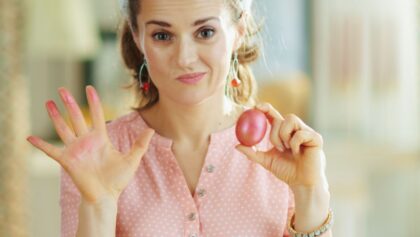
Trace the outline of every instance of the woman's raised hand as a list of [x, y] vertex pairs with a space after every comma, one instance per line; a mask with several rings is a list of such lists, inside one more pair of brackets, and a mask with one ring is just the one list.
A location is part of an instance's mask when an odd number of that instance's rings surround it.
[[60, 164], [70, 176], [81, 194], [82, 198], [86, 201], [94, 203], [104, 198], [112, 198], [116, 200], [132, 178], [133, 177], [155, 131], [149, 128], [141, 135], [133, 146], [130, 152], [124, 154], [115, 149], [108, 137], [104, 115], [99, 97], [95, 89], [91, 86], [86, 86], [86, 92], [91, 116], [92, 128], [88, 127], [81, 111], [77, 103], [69, 92], [63, 88], [58, 89], [60, 96], [68, 112], [73, 128], [73, 130], [68, 126], [58, 110], [56, 104], [52, 101], [48, 101], [46, 105], [49, 115], [59, 136], [64, 143], [64, 147], [56, 147], [37, 137], [33, 136], [28, 137], [28, 141], [34, 146], [45, 153]]

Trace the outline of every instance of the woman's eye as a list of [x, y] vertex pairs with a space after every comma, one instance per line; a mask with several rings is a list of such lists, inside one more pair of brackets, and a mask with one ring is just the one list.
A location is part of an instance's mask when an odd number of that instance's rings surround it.
[[170, 35], [168, 33], [161, 32], [153, 34], [153, 38], [158, 41], [165, 41], [170, 40]]
[[215, 31], [212, 29], [204, 29], [200, 31], [198, 37], [201, 38], [206, 39], [210, 38], [214, 35]]

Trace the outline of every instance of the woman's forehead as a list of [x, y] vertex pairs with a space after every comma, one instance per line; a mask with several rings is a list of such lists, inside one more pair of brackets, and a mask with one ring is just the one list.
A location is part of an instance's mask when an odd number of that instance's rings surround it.
[[141, 9], [140, 18], [146, 20], [154, 19], [156, 18], [160, 20], [188, 20], [193, 21], [197, 19], [214, 16], [222, 17], [222, 15], [226, 14], [227, 10], [226, 0], [141, 0]]

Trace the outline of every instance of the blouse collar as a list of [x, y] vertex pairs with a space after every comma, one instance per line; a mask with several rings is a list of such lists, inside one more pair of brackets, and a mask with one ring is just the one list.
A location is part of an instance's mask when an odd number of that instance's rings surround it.
[[[217, 142], [218, 144], [229, 145], [234, 141], [235, 143], [239, 143], [236, 138], [235, 133], [235, 131], [236, 123], [229, 127], [219, 131], [214, 132], [210, 134], [210, 144]], [[152, 144], [158, 147], [160, 147], [164, 149], [171, 149], [173, 142], [173, 140], [162, 135], [156, 132], [155, 133], [152, 138], [151, 143]], [[135, 112], [140, 124], [142, 128], [150, 128], [143, 118], [140, 113], [136, 112]]]

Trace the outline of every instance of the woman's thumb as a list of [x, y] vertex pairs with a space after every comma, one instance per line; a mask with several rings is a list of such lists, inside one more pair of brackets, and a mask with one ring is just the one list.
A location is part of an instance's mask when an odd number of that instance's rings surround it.
[[242, 145], [238, 145], [237, 144], [236, 149], [242, 153], [247, 156], [247, 158], [263, 166], [264, 168], [269, 169], [271, 168], [271, 158], [267, 157], [264, 152], [255, 150], [255, 148]]
[[139, 136], [139, 137], [136, 141], [132, 147], [128, 157], [130, 160], [137, 161], [141, 160], [141, 159], [147, 150], [150, 142], [155, 132], [155, 130], [148, 128]]

